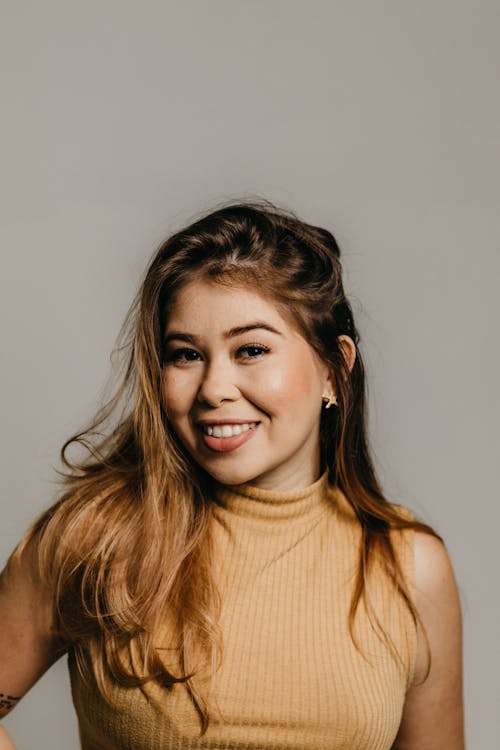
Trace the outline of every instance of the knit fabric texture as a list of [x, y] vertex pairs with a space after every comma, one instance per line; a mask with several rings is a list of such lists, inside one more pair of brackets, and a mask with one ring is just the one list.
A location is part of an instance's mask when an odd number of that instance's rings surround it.
[[[360, 602], [353, 627], [359, 651], [349, 633], [348, 613], [356, 575], [361, 534], [359, 521], [340, 488], [329, 485], [327, 470], [315, 483], [296, 491], [271, 491], [245, 484], [231, 487], [218, 485], [213, 498], [214, 573], [222, 603], [219, 623], [223, 634], [223, 659], [209, 703], [210, 724], [207, 733], [200, 739], [201, 721], [184, 683], [178, 683], [168, 690], [152, 683], [145, 695], [139, 689], [110, 684], [116, 706], [112, 708], [100, 695], [92, 679], [87, 686], [80, 677], [72, 650], [68, 657], [73, 699], [78, 718], [82, 750], [188, 750], [196, 748], [255, 750], [390, 750], [400, 723], [406, 690], [413, 676], [417, 630], [406, 605], [378, 559], [368, 572], [367, 603]], [[413, 529], [390, 531], [409, 591], [413, 594]], [[412, 511], [397, 504], [402, 516], [413, 519]]]

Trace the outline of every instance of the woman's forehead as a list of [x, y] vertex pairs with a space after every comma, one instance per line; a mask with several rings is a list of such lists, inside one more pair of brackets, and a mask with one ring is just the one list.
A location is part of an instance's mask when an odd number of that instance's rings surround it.
[[171, 304], [167, 307], [166, 322], [168, 327], [180, 322], [190, 322], [205, 326], [211, 322], [222, 320], [227, 324], [235, 326], [248, 324], [248, 319], [256, 316], [263, 319], [268, 323], [278, 324], [285, 328], [289, 328], [289, 322], [280, 302], [254, 288], [239, 283], [229, 284], [221, 284], [214, 281], [196, 280], [186, 284], [176, 292]]

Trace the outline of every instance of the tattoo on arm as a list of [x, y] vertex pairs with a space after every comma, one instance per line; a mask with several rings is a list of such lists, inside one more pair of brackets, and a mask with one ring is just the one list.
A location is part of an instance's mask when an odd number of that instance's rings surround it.
[[16, 696], [8, 694], [0, 693], [0, 710], [6, 710], [8, 711], [13, 708], [16, 703], [20, 700], [22, 696]]

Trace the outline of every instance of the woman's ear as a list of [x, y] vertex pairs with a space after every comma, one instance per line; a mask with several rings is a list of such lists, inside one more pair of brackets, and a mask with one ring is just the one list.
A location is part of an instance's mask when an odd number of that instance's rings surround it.
[[352, 338], [345, 334], [343, 334], [337, 337], [345, 360], [348, 366], [350, 373], [353, 367], [356, 357], [356, 347], [354, 342]]
[[[343, 334], [337, 337], [344, 359], [348, 366], [349, 372], [351, 372], [353, 366], [356, 358], [356, 347], [352, 338], [347, 335]], [[337, 392], [337, 385], [334, 371], [325, 365], [325, 372], [326, 378], [324, 387], [325, 395], [326, 395], [330, 392], [336, 394]]]

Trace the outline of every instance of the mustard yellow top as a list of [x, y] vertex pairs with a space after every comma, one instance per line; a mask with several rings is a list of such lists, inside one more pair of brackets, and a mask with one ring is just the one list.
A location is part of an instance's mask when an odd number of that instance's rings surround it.
[[[85, 687], [77, 672], [72, 651], [68, 661], [83, 750], [187, 750], [191, 748], [277, 750], [389, 750], [398, 731], [407, 687], [413, 674], [417, 631], [406, 607], [378, 563], [370, 574], [368, 593], [371, 604], [402, 658], [400, 663], [369, 621], [364, 603], [359, 606], [354, 628], [362, 653], [355, 648], [348, 629], [348, 613], [356, 569], [361, 528], [349, 504], [338, 488], [329, 485], [327, 471], [314, 483], [298, 491], [276, 492], [245, 485], [217, 488], [213, 506], [213, 526], [217, 564], [214, 572], [222, 600], [220, 624], [223, 635], [223, 662], [217, 674], [216, 703], [219, 711], [210, 711], [210, 725], [206, 734], [200, 739], [200, 719], [183, 683], [176, 683], [170, 691], [157, 688], [160, 705], [147, 700], [139, 689], [113, 686], [118, 708], [112, 709], [92, 687]], [[390, 531], [408, 584], [413, 589], [413, 530]], [[411, 511], [399, 505], [404, 516], [413, 517]]]

